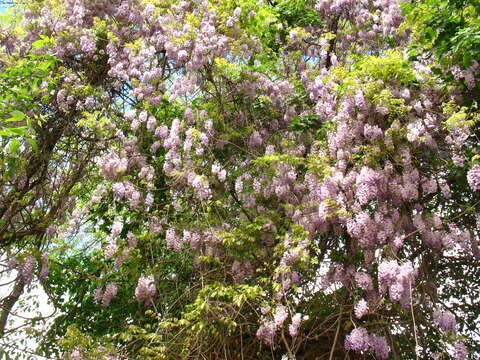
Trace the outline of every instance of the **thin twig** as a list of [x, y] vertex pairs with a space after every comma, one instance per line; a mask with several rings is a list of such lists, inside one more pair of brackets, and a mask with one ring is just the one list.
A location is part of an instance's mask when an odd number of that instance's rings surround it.
[[415, 344], [416, 344], [415, 349], [416, 359], [418, 360], [418, 353], [419, 347], [417, 335], [415, 318], [414, 313], [413, 306], [413, 302], [412, 297], [413, 299], [412, 292], [411, 281], [409, 281], [410, 297], [410, 305], [413, 323], [414, 328], [414, 332]]
[[334, 355], [335, 349], [339, 334], [341, 322], [342, 313], [343, 309], [341, 309], [340, 314], [337, 319], [337, 327], [335, 335], [334, 340], [330, 353], [329, 360], [332, 360]]

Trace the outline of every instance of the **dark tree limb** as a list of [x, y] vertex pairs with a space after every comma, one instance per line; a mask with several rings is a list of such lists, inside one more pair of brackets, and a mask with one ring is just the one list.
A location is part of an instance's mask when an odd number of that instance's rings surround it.
[[3, 299], [0, 306], [1, 310], [0, 317], [0, 339], [4, 336], [8, 318], [14, 306], [22, 294], [26, 285], [22, 277], [18, 276], [15, 282], [15, 284], [10, 295]]

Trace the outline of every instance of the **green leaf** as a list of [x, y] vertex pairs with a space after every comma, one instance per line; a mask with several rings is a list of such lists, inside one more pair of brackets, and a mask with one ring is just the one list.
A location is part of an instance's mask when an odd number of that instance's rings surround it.
[[28, 139], [29, 142], [32, 147], [35, 151], [38, 151], [38, 145], [34, 139]]
[[425, 37], [428, 40], [432, 40], [435, 36], [435, 32], [431, 27], [427, 27], [424, 31]]
[[469, 67], [472, 63], [472, 58], [470, 52], [465, 52], [463, 55], [462, 63], [465, 68]]
[[45, 42], [44, 40], [38, 40], [32, 43], [33, 48], [37, 49], [43, 47], [43, 46]]
[[17, 153], [19, 149], [21, 144], [19, 140], [16, 138], [14, 138], [10, 140], [9, 145], [9, 149], [10, 153]]
[[49, 44], [53, 44], [54, 42], [54, 40], [44, 35], [40, 35], [41, 39], [38, 40], [32, 43], [32, 46], [36, 49], [37, 49]]
[[4, 128], [0, 130], [0, 136], [9, 137], [16, 136], [18, 135], [11, 131], [13, 129], [8, 128]]
[[16, 110], [15, 110], [10, 113], [11, 117], [5, 120], [7, 122], [18, 122], [23, 120], [26, 116], [23, 112]]
[[28, 130], [27, 132], [28, 127], [24, 126], [21, 127], [13, 128], [8, 129], [10, 132], [14, 134], [13, 136], [17, 135], [18, 136], [26, 137], [29, 136]]

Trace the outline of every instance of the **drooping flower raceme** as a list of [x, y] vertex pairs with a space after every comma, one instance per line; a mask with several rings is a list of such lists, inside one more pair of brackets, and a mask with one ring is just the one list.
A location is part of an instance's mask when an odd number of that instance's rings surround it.
[[440, 329], [444, 331], [450, 331], [454, 333], [455, 333], [456, 329], [456, 320], [454, 314], [448, 311], [435, 310], [433, 314], [434, 322], [436, 326]]
[[346, 336], [345, 343], [345, 348], [348, 350], [353, 350], [359, 352], [365, 352], [369, 350], [370, 346], [370, 336], [368, 332], [365, 328], [360, 327], [353, 329], [350, 334]]
[[289, 332], [290, 336], [294, 337], [298, 335], [299, 329], [301, 325], [302, 321], [302, 314], [298, 313], [296, 313], [292, 318], [291, 324], [289, 326]]
[[363, 299], [361, 299], [355, 306], [354, 310], [355, 314], [355, 316], [359, 319], [366, 315], [368, 312], [368, 306], [367, 302]]
[[476, 164], [468, 171], [467, 175], [467, 179], [470, 186], [474, 191], [480, 191], [480, 164]]
[[138, 301], [145, 303], [146, 306], [151, 304], [156, 293], [156, 289], [154, 281], [154, 277], [151, 275], [146, 277], [142, 276], [139, 278], [137, 286], [135, 290], [135, 295]]
[[116, 296], [118, 291], [118, 287], [117, 287], [116, 283], [108, 283], [102, 297], [102, 306], [106, 307], [109, 306], [110, 302], [111, 302], [112, 298]]
[[390, 350], [390, 348], [386, 340], [384, 337], [371, 334], [370, 335], [365, 328], [360, 327], [353, 329], [350, 334], [346, 336], [345, 343], [345, 347], [347, 350], [351, 350], [362, 353], [369, 352], [373, 353], [375, 357], [381, 360], [387, 360]]

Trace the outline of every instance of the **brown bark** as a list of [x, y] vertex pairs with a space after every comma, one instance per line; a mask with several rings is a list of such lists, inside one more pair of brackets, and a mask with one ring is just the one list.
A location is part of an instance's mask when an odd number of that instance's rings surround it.
[[14, 306], [22, 294], [26, 285], [24, 281], [21, 276], [18, 276], [15, 282], [15, 284], [10, 295], [3, 299], [0, 306], [0, 339], [4, 336], [8, 318]]

